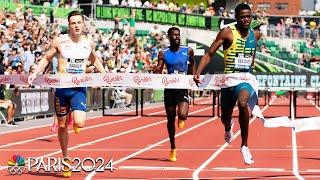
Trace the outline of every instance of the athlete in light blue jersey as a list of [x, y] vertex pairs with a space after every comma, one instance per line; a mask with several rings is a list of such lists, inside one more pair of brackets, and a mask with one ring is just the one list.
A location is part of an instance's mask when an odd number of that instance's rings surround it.
[[[157, 66], [153, 69], [155, 73], [162, 73], [165, 64], [169, 74], [194, 74], [196, 69], [194, 59], [194, 53], [192, 49], [184, 46], [180, 46], [180, 30], [176, 27], [171, 27], [168, 31], [168, 35], [170, 42], [170, 47], [166, 48], [159, 52], [158, 58], [158, 62]], [[176, 111], [178, 115], [178, 128], [184, 128], [184, 122], [187, 118], [189, 109], [188, 89], [165, 89], [164, 94], [164, 100], [167, 117], [168, 121], [167, 126], [171, 147], [169, 158], [169, 160], [173, 162], [177, 160], [176, 156], [175, 135], [175, 123]], [[176, 109], [178, 105], [178, 110]]]

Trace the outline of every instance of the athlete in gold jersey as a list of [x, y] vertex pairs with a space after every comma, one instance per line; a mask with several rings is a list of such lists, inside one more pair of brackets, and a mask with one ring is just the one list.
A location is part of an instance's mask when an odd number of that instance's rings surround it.
[[[235, 16], [237, 23], [234, 25], [225, 28], [220, 31], [206, 54], [202, 58], [195, 74], [194, 79], [196, 83], [200, 83], [199, 77], [202, 71], [211, 60], [213, 56], [222, 44], [223, 44], [225, 65], [224, 71], [225, 73], [248, 72], [252, 72], [254, 65], [254, 59], [256, 48], [257, 40], [259, 40], [261, 36], [261, 32], [250, 29], [250, 25], [252, 18], [250, 7], [246, 4], [239, 4], [235, 9]], [[239, 122], [241, 130], [241, 135], [242, 141], [240, 149], [244, 159], [245, 164], [253, 164], [254, 162], [247, 143], [249, 126], [249, 114], [248, 101], [250, 97], [254, 95], [254, 91], [250, 84], [246, 83], [241, 83], [238, 85], [233, 87], [221, 89], [221, 102], [222, 114], [221, 119], [225, 129], [225, 142], [230, 143], [233, 139], [233, 135], [232, 128], [233, 124], [232, 115], [235, 104], [238, 100], [239, 118]]]

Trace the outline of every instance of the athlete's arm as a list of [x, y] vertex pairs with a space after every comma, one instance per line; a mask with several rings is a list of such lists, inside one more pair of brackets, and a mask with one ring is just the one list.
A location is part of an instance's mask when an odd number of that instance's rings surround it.
[[196, 64], [194, 58], [194, 52], [192, 48], [190, 48], [188, 49], [189, 59], [189, 64], [190, 62], [189, 66], [191, 69], [191, 71], [190, 71], [193, 76], [196, 72]]
[[[259, 42], [260, 37], [261, 39], [262, 33], [258, 30], [254, 30], [254, 34], [257, 42], [258, 40]], [[255, 62], [256, 50], [253, 55], [252, 67], [252, 71], [253, 70], [255, 66]]]
[[59, 44], [60, 44], [58, 39], [56, 37], [53, 41], [49, 50], [40, 61], [34, 73], [29, 76], [28, 79], [29, 84], [31, 84], [36, 77], [38, 73], [39, 74], [44, 71], [46, 67], [47, 67], [49, 63], [58, 51]]
[[160, 51], [158, 55], [158, 64], [153, 68], [153, 72], [156, 73], [160, 74], [160, 72], [161, 74], [163, 69], [164, 63], [164, 58], [163, 51]]
[[95, 46], [95, 44], [93, 43], [91, 43], [91, 47], [92, 49], [91, 53], [89, 57], [89, 59], [94, 66], [99, 70], [99, 72], [103, 73], [107, 73], [106, 72], [101, 61], [100, 60], [97, 55], [94, 48]]
[[261, 38], [262, 34], [259, 30], [254, 30], [254, 34], [255, 36], [257, 41]]
[[223, 29], [218, 33], [218, 34], [215, 40], [211, 45], [208, 51], [201, 59], [197, 69], [194, 75], [194, 80], [197, 84], [200, 83], [200, 75], [203, 70], [211, 60], [213, 57], [215, 53], [225, 41], [229, 32], [228, 27]]

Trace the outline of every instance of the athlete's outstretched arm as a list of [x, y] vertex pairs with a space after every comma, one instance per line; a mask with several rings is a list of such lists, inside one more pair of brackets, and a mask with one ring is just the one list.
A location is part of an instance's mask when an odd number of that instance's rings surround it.
[[200, 81], [200, 75], [203, 70], [211, 60], [213, 57], [215, 53], [220, 47], [224, 42], [227, 36], [228, 31], [227, 28], [223, 28], [218, 34], [215, 40], [211, 45], [208, 51], [201, 59], [195, 74], [194, 79], [196, 83], [199, 83]]
[[161, 73], [162, 73], [163, 68], [164, 64], [164, 60], [163, 51], [160, 51], [158, 55], [158, 64], [153, 68], [153, 72], [156, 73], [160, 74]]
[[95, 49], [95, 44], [93, 43], [91, 43], [91, 47], [92, 49], [89, 59], [94, 66], [100, 71], [98, 72], [105, 73], [106, 73], [106, 70], [104, 68], [102, 63], [98, 57], [96, 53], [94, 47]]
[[190, 71], [193, 76], [196, 72], [196, 64], [194, 58], [194, 52], [192, 48], [189, 48], [188, 50], [189, 58], [189, 62], [190, 64], [189, 65], [191, 69], [191, 71]]
[[[262, 33], [258, 30], [254, 30], [254, 34], [256, 39], [256, 42], [259, 41], [260, 37], [261, 39]], [[255, 61], [256, 51], [255, 51], [253, 56], [253, 60], [252, 64], [253, 70], [255, 66]]]
[[257, 41], [261, 38], [262, 34], [259, 30], [254, 30], [254, 34], [255, 36]]
[[53, 41], [49, 50], [40, 61], [34, 73], [29, 76], [28, 79], [29, 84], [31, 84], [36, 77], [37, 74], [39, 74], [44, 71], [46, 67], [47, 67], [49, 63], [58, 51], [59, 43], [59, 41], [56, 37]]

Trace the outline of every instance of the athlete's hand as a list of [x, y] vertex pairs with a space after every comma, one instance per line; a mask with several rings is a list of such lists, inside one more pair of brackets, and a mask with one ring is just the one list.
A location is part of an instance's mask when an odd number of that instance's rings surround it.
[[31, 85], [34, 80], [35, 80], [37, 75], [34, 73], [33, 73], [29, 75], [28, 80], [29, 85]]
[[199, 74], [195, 74], [193, 79], [194, 79], [195, 82], [198, 87], [200, 83], [200, 75]]

